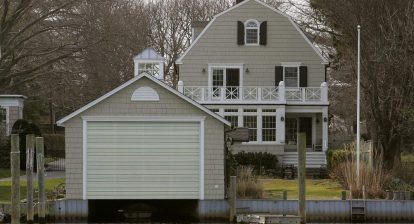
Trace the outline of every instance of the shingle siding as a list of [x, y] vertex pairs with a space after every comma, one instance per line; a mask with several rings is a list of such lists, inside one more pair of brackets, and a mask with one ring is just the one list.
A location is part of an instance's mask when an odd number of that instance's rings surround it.
[[[205, 199], [224, 199], [224, 125], [219, 121], [197, 108], [146, 78], [142, 78], [124, 89], [78, 115], [65, 123], [66, 153], [67, 168], [66, 173], [67, 184], [66, 182], [67, 198], [72, 199], [82, 199], [82, 183], [83, 179], [82, 170], [83, 159], [82, 142], [82, 121], [81, 116], [152, 116], [156, 115], [175, 116], [205, 116], [205, 159], [204, 164], [205, 182], [204, 180]], [[130, 100], [133, 92], [138, 88], [143, 86], [148, 86], [157, 91], [160, 97], [160, 101], [154, 102], [134, 102]], [[214, 188], [217, 184], [218, 188]]]
[[[274, 68], [282, 62], [301, 62], [303, 66], [308, 66], [309, 77], [308, 78], [308, 87], [319, 87], [325, 78], [324, 72], [325, 72], [321, 59], [318, 55], [295, 28], [287, 18], [254, 1], [249, 1], [235, 9], [228, 12], [216, 18], [214, 22], [183, 59], [183, 63], [180, 67], [180, 78], [184, 83], [185, 86], [208, 86], [208, 74], [202, 73], [202, 69], [207, 67], [209, 63], [244, 63], [244, 67], [249, 69], [249, 73], [244, 75], [243, 86], [272, 86], [275, 82]], [[237, 45], [237, 21], [245, 21], [249, 19], [255, 19], [260, 22], [267, 21], [267, 46], [241, 46]]]

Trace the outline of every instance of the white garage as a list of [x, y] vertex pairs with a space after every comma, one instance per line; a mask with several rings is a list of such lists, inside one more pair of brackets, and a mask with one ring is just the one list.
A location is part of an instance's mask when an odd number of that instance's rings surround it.
[[98, 121], [99, 119], [86, 119], [87, 138], [86, 147], [86, 174], [85, 179], [86, 186], [85, 199], [202, 199], [203, 185], [203, 166], [202, 162], [203, 148], [201, 142], [201, 128], [203, 120], [195, 118], [186, 118], [170, 120], [159, 118], [155, 119], [147, 117], [123, 119], [119, 121], [111, 117], [112, 121]]

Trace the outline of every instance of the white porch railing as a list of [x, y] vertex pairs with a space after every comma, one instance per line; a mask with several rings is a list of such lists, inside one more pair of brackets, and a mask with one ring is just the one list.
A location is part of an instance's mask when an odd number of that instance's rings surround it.
[[303, 102], [308, 103], [328, 103], [327, 94], [327, 88], [326, 83], [322, 83], [321, 87], [311, 87], [289, 88], [285, 88], [283, 81], [277, 87], [273, 86], [255, 87], [250, 86], [240, 87], [236, 86], [224, 87], [219, 86], [215, 87], [201, 86], [184, 86], [181, 80], [178, 85], [178, 90], [186, 96], [200, 103], [275, 103], [282, 103], [286, 101], [288, 102], [297, 103]]
[[191, 86], [184, 86], [183, 91], [184, 95], [196, 101], [204, 102], [207, 101], [269, 101], [279, 101], [279, 94], [278, 87], [213, 87]]
[[285, 96], [287, 101], [303, 101], [301, 102], [310, 101], [321, 101], [322, 99], [321, 88], [319, 87], [303, 87], [299, 88], [286, 88], [286, 92]]

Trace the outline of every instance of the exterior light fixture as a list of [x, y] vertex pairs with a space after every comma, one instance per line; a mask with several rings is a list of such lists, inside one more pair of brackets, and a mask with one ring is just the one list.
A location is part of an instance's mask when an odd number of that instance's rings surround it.
[[245, 73], [249, 73], [250, 72], [248, 68], [246, 68], [245, 71]]
[[284, 116], [281, 116], [281, 117], [280, 119], [283, 123], [285, 119]]
[[206, 69], [204, 68], [202, 68], [202, 73], [206, 73]]
[[328, 122], [328, 118], [326, 117], [324, 117], [323, 120], [324, 122]]

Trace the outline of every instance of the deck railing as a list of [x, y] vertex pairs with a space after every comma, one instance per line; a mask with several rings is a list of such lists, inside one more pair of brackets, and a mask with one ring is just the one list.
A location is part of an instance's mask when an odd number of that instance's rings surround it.
[[196, 101], [204, 102], [207, 101], [279, 101], [279, 94], [278, 87], [214, 87], [192, 86], [184, 86], [183, 91], [184, 95]]
[[179, 81], [178, 90], [186, 96], [200, 103], [281, 103], [285, 102], [298, 103], [328, 103], [327, 94], [327, 88], [326, 83], [322, 83], [321, 87], [315, 87], [285, 88], [283, 81], [277, 86], [263, 86], [259, 87], [247, 86], [242, 87], [236, 86], [229, 86], [225, 87], [219, 86], [184, 86], [182, 82]]

